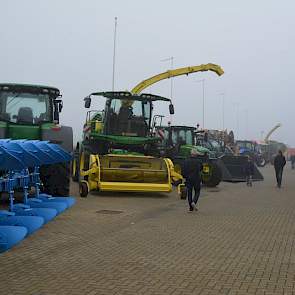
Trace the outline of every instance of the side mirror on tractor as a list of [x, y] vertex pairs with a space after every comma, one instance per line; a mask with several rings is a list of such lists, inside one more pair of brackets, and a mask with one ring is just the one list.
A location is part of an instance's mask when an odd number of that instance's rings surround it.
[[174, 111], [174, 105], [171, 103], [169, 106], [169, 112], [172, 116], [175, 112]]
[[63, 104], [62, 100], [60, 100], [56, 99], [54, 102], [55, 108], [57, 112], [58, 110], [59, 114], [61, 112], [63, 108]]
[[62, 111], [63, 107], [63, 103], [61, 100], [58, 105], [58, 109], [59, 113]]
[[54, 101], [54, 105], [53, 120], [58, 123], [59, 121], [59, 114], [62, 110], [63, 106], [62, 100], [56, 99]]
[[85, 108], [90, 108], [91, 104], [91, 98], [92, 97], [88, 96], [84, 98], [85, 103], [84, 104]]

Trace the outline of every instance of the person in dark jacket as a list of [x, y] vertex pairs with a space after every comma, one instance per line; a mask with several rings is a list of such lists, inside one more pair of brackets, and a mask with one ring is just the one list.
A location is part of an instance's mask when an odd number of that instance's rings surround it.
[[[194, 209], [197, 210], [196, 205], [198, 201], [200, 195], [201, 185], [201, 174], [202, 166], [201, 162], [197, 159], [197, 153], [194, 149], [193, 151], [192, 149], [191, 156], [184, 161], [182, 169], [182, 174], [185, 179], [187, 191], [187, 196], [189, 207], [189, 212], [192, 212]], [[192, 197], [193, 191], [194, 189], [194, 198]]]
[[294, 171], [295, 167], [295, 154], [292, 154], [290, 157], [291, 165], [291, 167]]
[[247, 159], [247, 161], [245, 165], [245, 170], [246, 180], [247, 186], [252, 186], [252, 180], [254, 173], [254, 163], [250, 156], [248, 156]]
[[286, 160], [284, 156], [283, 155], [281, 150], [279, 150], [277, 155], [276, 156], [274, 160], [274, 166], [276, 175], [277, 185], [278, 188], [281, 188], [282, 178], [284, 166], [286, 165]]

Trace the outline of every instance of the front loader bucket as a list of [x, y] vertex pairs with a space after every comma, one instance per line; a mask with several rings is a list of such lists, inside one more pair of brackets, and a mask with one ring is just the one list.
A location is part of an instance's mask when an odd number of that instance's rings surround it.
[[[222, 181], [229, 182], [242, 182], [246, 181], [245, 168], [246, 163], [248, 158], [244, 156], [224, 155], [219, 158], [217, 162], [222, 171]], [[261, 181], [264, 179], [263, 176], [258, 169], [256, 165], [254, 165], [254, 170], [253, 181]]]
[[95, 155], [90, 155], [90, 167], [88, 179], [88, 183], [90, 190], [113, 191], [155, 192], [169, 192], [172, 190], [170, 169], [169, 165], [165, 159], [146, 156], [128, 155], [120, 155], [110, 154], [101, 156]]

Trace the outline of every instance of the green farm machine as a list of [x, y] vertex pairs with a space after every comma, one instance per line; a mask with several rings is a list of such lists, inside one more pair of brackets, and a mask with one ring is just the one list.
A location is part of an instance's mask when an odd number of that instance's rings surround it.
[[[195, 133], [195, 143], [197, 146], [201, 146], [208, 149], [211, 158], [214, 159], [222, 172], [222, 181], [231, 182], [236, 182], [245, 181], [245, 167], [247, 160], [247, 156], [239, 154], [235, 154], [234, 137], [233, 131], [230, 131], [228, 135], [226, 131], [214, 130], [197, 130]], [[254, 181], [264, 180], [262, 175], [255, 165], [253, 179]]]
[[[0, 83], [0, 138], [43, 140], [58, 144], [67, 151], [72, 152], [73, 144], [73, 135], [72, 128], [67, 126], [63, 126], [59, 124], [59, 113], [62, 111], [63, 105], [60, 92], [57, 88], [37, 85], [18, 84]], [[52, 195], [69, 196], [70, 164], [64, 163], [59, 164], [45, 165], [40, 167], [40, 177], [42, 181], [44, 192]]]
[[202, 180], [205, 185], [209, 187], [214, 187], [218, 185], [222, 179], [222, 172], [217, 162], [217, 159], [211, 157], [210, 151], [208, 148], [196, 145], [196, 141], [195, 134], [196, 128], [189, 126], [175, 126], [172, 125], [168, 126], [156, 126], [156, 134], [161, 134], [162, 140], [160, 144], [162, 152], [161, 153], [172, 160], [178, 173], [181, 173], [181, 167], [183, 163], [186, 158], [190, 157], [192, 150], [195, 150], [198, 158], [202, 164], [203, 168], [202, 175]]
[[[162, 139], [161, 144], [163, 154], [172, 160], [175, 166], [175, 170], [179, 173], [181, 173], [181, 166], [185, 159], [190, 156], [192, 149], [198, 154], [198, 160], [203, 164], [202, 179], [204, 184], [209, 187], [216, 187], [221, 181], [232, 182], [238, 182], [245, 181], [245, 172], [244, 170], [247, 159], [245, 156], [235, 155], [222, 139], [222, 137], [218, 138], [213, 137], [209, 131], [197, 130], [197, 128], [189, 126], [158, 126], [156, 129], [156, 133], [161, 135]], [[255, 168], [253, 180], [263, 180], [263, 177], [256, 166]]]
[[114, 92], [101, 92], [93, 93], [84, 99], [86, 108], [90, 108], [92, 99], [97, 98], [101, 98], [105, 99], [105, 107], [103, 111], [88, 111], [84, 128], [82, 141], [77, 143], [74, 155], [73, 168], [73, 181], [79, 181], [81, 197], [86, 197], [89, 191], [95, 190], [100, 191], [155, 192], [172, 192], [172, 184], [180, 184], [182, 181], [182, 177], [174, 171], [172, 160], [165, 158], [158, 157], [158, 142], [160, 138], [152, 136], [152, 118], [153, 106], [155, 102], [159, 101], [170, 102], [169, 110], [172, 115], [175, 109], [171, 103], [170, 99], [155, 95], [149, 94], [135, 94], [125, 91], [116, 91]]

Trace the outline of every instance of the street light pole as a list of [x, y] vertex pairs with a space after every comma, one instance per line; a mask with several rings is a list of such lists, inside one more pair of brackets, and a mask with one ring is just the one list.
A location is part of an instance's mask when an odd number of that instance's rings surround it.
[[200, 79], [202, 80], [198, 80], [195, 82], [202, 82], [202, 126], [204, 130], [205, 128], [205, 79]]
[[[172, 56], [168, 58], [166, 58], [161, 60], [161, 62], [170, 61], [170, 70], [173, 70], [174, 64], [174, 57]], [[171, 79], [170, 82], [170, 97], [172, 101], [173, 95], [173, 77], [169, 78]]]
[[115, 69], [116, 53], [116, 43], [117, 27], [117, 17], [115, 17], [114, 31], [114, 35], [113, 52], [113, 64], [112, 81], [112, 91], [114, 91], [115, 83]]
[[245, 110], [246, 120], [246, 138], [248, 138], [248, 109]]
[[237, 139], [239, 135], [239, 103], [235, 102], [237, 103], [233, 103], [234, 107], [236, 107], [236, 114], [237, 118], [236, 116], [237, 124], [237, 132], [236, 130], [237, 137], [236, 135]]
[[237, 103], [236, 107], [237, 105], [237, 135], [239, 135], [239, 103]]
[[224, 132], [225, 128], [225, 93], [220, 93], [220, 94], [222, 97], [222, 129]]

